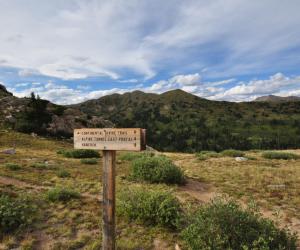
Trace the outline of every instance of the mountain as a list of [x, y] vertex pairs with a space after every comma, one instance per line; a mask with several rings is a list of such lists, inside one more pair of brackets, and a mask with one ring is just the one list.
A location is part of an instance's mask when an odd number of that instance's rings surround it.
[[6, 88], [4, 88], [6, 87], [0, 84], [0, 97], [12, 96], [12, 93], [8, 92]]
[[237, 103], [207, 100], [180, 90], [174, 90], [161, 94], [151, 94], [135, 91], [131, 93], [108, 95], [95, 100], [90, 100], [70, 107], [77, 109], [86, 114], [93, 116], [99, 116], [112, 122], [119, 127], [141, 127], [147, 129], [147, 144], [161, 150], [174, 151], [222, 150], [227, 148], [250, 149], [295, 148], [300, 146], [300, 102], [247, 102]]
[[221, 150], [231, 148], [246, 150], [251, 149], [275, 149], [300, 148], [300, 102], [244, 102], [240, 103], [219, 101], [212, 101], [178, 90], [169, 91], [162, 94], [155, 94], [138, 91], [122, 94], [114, 94], [74, 105], [63, 106], [54, 104], [46, 100], [41, 99], [33, 95], [29, 98], [16, 98], [2, 86], [0, 90], [0, 127], [8, 127], [19, 131], [28, 133], [32, 132], [45, 135], [71, 137], [74, 128], [91, 127], [141, 127], [147, 129], [147, 144], [157, 149], [167, 151], [174, 151], [191, 152], [203, 150]]
[[4, 86], [0, 85], [0, 126], [3, 128], [11, 128], [21, 132], [42, 134], [44, 135], [72, 137], [74, 128], [91, 127], [108, 127], [115, 126], [110, 122], [98, 116], [90, 116], [77, 109], [54, 104], [46, 100], [43, 100], [33, 94], [30, 98], [19, 98], [14, 96], [9, 92], [8, 92]]
[[292, 96], [284, 97], [272, 95], [267, 95], [269, 96], [263, 96], [259, 97], [254, 100], [256, 102], [293, 102], [300, 101], [300, 97], [296, 96]]

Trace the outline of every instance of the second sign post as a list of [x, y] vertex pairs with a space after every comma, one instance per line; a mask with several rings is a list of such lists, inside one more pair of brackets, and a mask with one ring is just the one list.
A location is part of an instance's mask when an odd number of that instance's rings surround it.
[[146, 130], [139, 128], [112, 128], [96, 129], [92, 128], [90, 129], [74, 129], [74, 147], [77, 149], [88, 149], [103, 150], [103, 171], [102, 175], [103, 193], [103, 216], [102, 214], [103, 231], [102, 250], [115, 250], [115, 170], [116, 152], [117, 150], [128, 151], [143, 151], [146, 147]]

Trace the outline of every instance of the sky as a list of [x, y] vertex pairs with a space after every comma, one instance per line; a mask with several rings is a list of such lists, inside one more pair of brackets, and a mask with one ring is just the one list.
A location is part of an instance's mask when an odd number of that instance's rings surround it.
[[86, 0], [0, 0], [0, 83], [17, 96], [28, 96], [32, 92], [57, 104], [72, 104], [114, 93], [123, 93], [136, 90], [155, 93], [161, 93], [174, 89], [180, 89], [207, 99], [233, 101], [250, 101], [262, 95], [300, 96], [300, 0], [283, 0], [183, 0]]

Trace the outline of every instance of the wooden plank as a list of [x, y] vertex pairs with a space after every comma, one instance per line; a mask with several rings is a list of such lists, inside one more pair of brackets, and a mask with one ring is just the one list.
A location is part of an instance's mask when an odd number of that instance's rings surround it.
[[102, 214], [103, 222], [103, 231], [102, 250], [115, 250], [115, 165], [116, 151], [104, 150], [103, 153], [103, 174], [102, 178], [103, 186], [103, 216]]
[[105, 128], [101, 129], [95, 128], [89, 128], [85, 129], [74, 129], [74, 147], [77, 149], [88, 149], [105, 150], [136, 151], [140, 151], [144, 149], [146, 145], [145, 131], [144, 131], [140, 128]]

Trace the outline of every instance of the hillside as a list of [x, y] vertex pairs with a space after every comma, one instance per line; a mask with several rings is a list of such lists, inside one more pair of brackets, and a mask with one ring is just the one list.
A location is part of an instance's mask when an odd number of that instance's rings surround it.
[[[186, 185], [176, 185], [131, 181], [132, 162], [148, 155], [143, 153], [117, 152], [116, 176], [117, 212], [117, 249], [133, 250], [137, 249], [158, 250], [191, 249], [185, 245], [185, 239], [180, 233], [182, 229], [176, 230], [157, 224], [156, 220], [147, 221], [139, 220], [149, 211], [156, 216], [174, 214], [174, 209], [166, 209], [172, 204], [180, 204], [183, 227], [198, 219], [196, 211], [210, 204], [210, 200], [215, 198], [214, 203], [222, 196], [233, 198], [245, 205], [249, 200], [252, 209], [259, 208], [264, 217], [274, 220], [282, 228], [287, 227], [293, 232], [300, 233], [300, 201], [299, 197], [300, 183], [300, 159], [289, 160], [265, 159], [261, 151], [243, 152], [249, 160], [239, 162], [233, 157], [216, 154], [201, 160], [197, 154], [164, 153], [165, 159], [170, 159], [183, 170], [187, 181]], [[22, 133], [0, 131], [0, 152], [14, 143], [16, 147], [16, 155], [0, 154], [0, 192], [2, 196], [0, 209], [1, 213], [0, 220], [5, 225], [13, 225], [12, 229], [3, 236], [0, 230], [0, 249], [34, 249], [41, 250], [101, 249], [102, 188], [102, 159], [91, 159], [96, 161], [94, 165], [87, 164], [80, 159], [68, 158], [58, 152], [73, 150], [73, 145], [67, 142], [30, 136]], [[259, 239], [265, 235], [255, 220], [248, 221], [245, 213], [241, 214], [235, 208], [229, 217], [228, 214], [232, 209], [225, 209], [213, 220], [211, 215], [217, 215], [210, 208], [203, 218], [207, 218], [212, 229], [207, 231], [207, 227], [194, 227], [197, 234], [210, 239], [216, 239], [215, 235], [223, 228], [230, 228], [221, 239], [228, 239], [232, 234], [244, 237], [248, 235], [249, 230], [259, 235]], [[121, 210], [133, 204], [127, 201], [125, 207], [122, 199], [129, 189], [134, 196], [136, 191], [142, 189], [144, 195], [138, 200], [131, 197], [133, 203], [145, 209], [134, 210], [139, 217], [128, 218]], [[145, 196], [152, 193], [151, 200], [163, 205], [157, 213], [153, 212], [153, 206]], [[22, 224], [9, 224], [3, 215], [7, 206], [10, 212], [8, 217]], [[67, 193], [54, 200], [48, 195], [58, 190], [63, 190]], [[162, 202], [161, 192], [165, 192], [175, 198]], [[14, 200], [14, 209], [2, 200], [4, 196]], [[219, 221], [223, 224], [217, 229], [213, 221]], [[249, 248], [250, 249], [281, 249], [277, 247], [261, 248]], [[280, 233], [280, 240], [284, 242], [284, 234]], [[35, 209], [33, 214], [29, 211], [32, 205]], [[150, 167], [145, 167], [145, 173], [149, 173]], [[290, 151], [298, 155], [300, 150]], [[225, 247], [213, 248], [206, 249], [226, 249]], [[159, 193], [159, 200], [153, 195]], [[295, 250], [295, 247], [281, 248]], [[78, 196], [67, 195], [76, 193]], [[23, 204], [16, 203], [20, 200]], [[199, 232], [199, 228], [205, 229]], [[205, 249], [198, 247], [193, 249]], [[245, 226], [250, 229], [244, 230]]]
[[0, 85], [0, 117], [1, 119], [0, 124], [2, 128], [11, 128], [17, 131], [28, 133], [32, 133], [33, 132], [39, 134], [57, 136], [63, 136], [68, 137], [72, 136], [74, 128], [89, 127], [97, 127], [114, 126], [111, 122], [107, 121], [100, 117], [90, 116], [81, 112], [80, 110], [59, 105], [54, 104], [46, 100], [43, 100], [33, 95], [29, 98], [18, 98], [14, 96], [9, 92], [8, 92], [4, 86]]
[[254, 100], [256, 102], [295, 102], [300, 101], [300, 97], [296, 96], [290, 96], [284, 97], [272, 95], [267, 95], [269, 96], [263, 96], [259, 97]]
[[238, 103], [214, 101], [207, 100], [193, 95], [180, 90], [175, 90], [160, 94], [149, 94], [138, 91], [130, 93], [109, 95], [96, 100], [91, 100], [71, 107], [81, 110], [84, 113], [95, 116], [100, 116], [111, 121], [119, 127], [142, 127], [147, 129], [148, 144], [158, 149], [168, 151], [181, 151], [220, 150], [228, 148], [249, 149], [257, 148], [262, 149], [270, 149], [275, 148], [279, 149], [300, 147], [300, 102], [250, 102]]
[[214, 101], [207, 100], [180, 90], [175, 90], [160, 94], [144, 93], [140, 91], [135, 91], [130, 93], [109, 95], [95, 100], [90, 100], [76, 105], [64, 106], [54, 104], [46, 100], [42, 100], [34, 96], [30, 98], [16, 98], [1, 85], [0, 90], [0, 109], [1, 127], [10, 128], [21, 132], [43, 134], [43, 135], [71, 137], [74, 128], [89, 127], [141, 127], [147, 129], [147, 144], [157, 149], [167, 151], [183, 151], [190, 152], [202, 150], [214, 150], [219, 151], [224, 149], [233, 148], [246, 150], [251, 149], [280, 149], [300, 147], [300, 102], [295, 101], [265, 102], [247, 102], [241, 103]]

